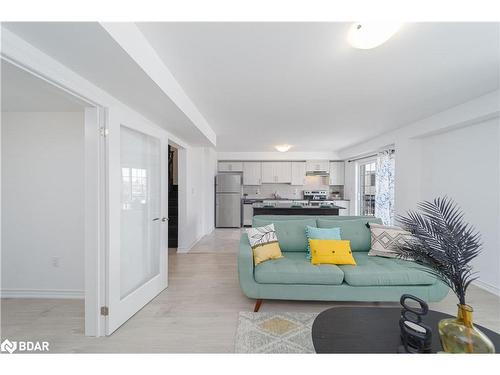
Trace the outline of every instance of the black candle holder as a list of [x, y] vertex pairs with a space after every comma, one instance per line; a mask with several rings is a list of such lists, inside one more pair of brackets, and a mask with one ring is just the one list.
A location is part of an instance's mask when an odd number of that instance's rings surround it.
[[[400, 328], [402, 345], [399, 347], [398, 352], [403, 353], [431, 353], [432, 333], [432, 329], [422, 322], [422, 318], [428, 313], [429, 309], [426, 302], [414, 296], [407, 294], [401, 296], [400, 302], [402, 306], [401, 317], [399, 323]], [[410, 300], [417, 302], [420, 307], [413, 308], [406, 303]]]

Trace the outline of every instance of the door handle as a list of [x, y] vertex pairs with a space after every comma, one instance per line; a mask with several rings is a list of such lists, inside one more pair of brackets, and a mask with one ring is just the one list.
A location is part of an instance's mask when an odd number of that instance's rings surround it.
[[159, 218], [156, 218], [152, 219], [152, 221], [157, 221], [161, 219]]
[[164, 217], [160, 220], [163, 222], [165, 222], [169, 220], [167, 217]]

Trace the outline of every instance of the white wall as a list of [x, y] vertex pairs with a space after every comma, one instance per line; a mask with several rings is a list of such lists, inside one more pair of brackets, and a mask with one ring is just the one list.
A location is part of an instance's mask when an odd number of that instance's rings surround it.
[[[340, 150], [339, 155], [340, 159], [350, 159], [362, 155], [370, 154], [388, 145], [394, 145], [396, 152], [395, 173], [396, 177], [395, 190], [395, 210], [397, 214], [401, 214], [414, 207], [420, 196], [420, 186], [412, 182], [420, 179], [421, 155], [420, 137], [445, 132], [454, 128], [462, 127], [478, 123], [499, 116], [500, 112], [500, 91], [496, 91], [478, 98], [398, 129], [373, 138], [368, 141]], [[354, 168], [346, 171], [346, 179], [353, 179]], [[346, 196], [350, 194], [354, 196], [354, 185], [350, 184], [350, 192], [345, 192]]]
[[[500, 164], [499, 137], [500, 91], [495, 91], [417, 122], [351, 147], [341, 150], [339, 154], [341, 158], [347, 159], [372, 153], [387, 145], [393, 144], [396, 150], [395, 175], [395, 214], [405, 214], [408, 209], [415, 209], [418, 201], [431, 198], [438, 194], [447, 194], [461, 205], [465, 212], [467, 218], [482, 234], [485, 250], [475, 264], [480, 277], [478, 284], [500, 295], [500, 243], [498, 237], [500, 230], [500, 186], [499, 177]], [[346, 169], [346, 196], [355, 198], [355, 163], [351, 163]]]
[[500, 201], [499, 140], [500, 128], [498, 118], [476, 125], [454, 130], [422, 139], [422, 178], [421, 183], [422, 199], [431, 200], [437, 196], [447, 195], [453, 198], [465, 212], [465, 219], [474, 225], [481, 234], [483, 243], [483, 253], [479, 256], [474, 265], [480, 273], [480, 281], [487, 287], [494, 288], [500, 286], [500, 243], [498, 230], [500, 213], [499, 208]]
[[203, 159], [204, 163], [203, 172], [203, 191], [204, 195], [203, 197], [204, 227], [204, 235], [211, 233], [215, 227], [215, 177], [217, 173], [217, 155], [214, 148], [204, 148], [204, 152]]
[[[25, 113], [3, 112], [2, 118], [2, 296], [83, 297], [84, 278], [84, 113]], [[59, 267], [53, 266], [53, 257], [59, 258]]]
[[202, 237], [212, 232], [214, 228], [214, 180], [217, 168], [217, 162], [215, 150], [212, 148], [196, 147], [189, 147], [179, 150], [179, 229], [178, 252], [184, 252], [189, 251]]

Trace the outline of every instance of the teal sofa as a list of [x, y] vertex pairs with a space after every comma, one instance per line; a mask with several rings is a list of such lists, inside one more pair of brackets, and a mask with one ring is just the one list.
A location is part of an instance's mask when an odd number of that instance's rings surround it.
[[[413, 262], [367, 255], [371, 245], [370, 231], [366, 224], [370, 222], [381, 223], [378, 218], [362, 216], [294, 216], [262, 215], [253, 217], [253, 226], [257, 227], [274, 223], [278, 238], [284, 257], [276, 260], [269, 260], [254, 267], [252, 250], [246, 232], [241, 235], [238, 258], [238, 269], [240, 286], [245, 296], [257, 300], [254, 311], [258, 311], [263, 299], [326, 301], [399, 301], [402, 294], [409, 293], [429, 302], [441, 301], [448, 294], [448, 287], [426, 271], [424, 267]], [[357, 265], [312, 265], [306, 258], [307, 239], [305, 233], [305, 225], [323, 228], [340, 227], [342, 239], [351, 240], [351, 248]]]

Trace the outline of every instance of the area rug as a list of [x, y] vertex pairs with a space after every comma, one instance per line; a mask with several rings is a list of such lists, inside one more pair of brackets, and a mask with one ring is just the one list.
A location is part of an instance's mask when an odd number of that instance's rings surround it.
[[291, 313], [285, 312], [281, 313], [263, 312], [240, 312], [239, 317], [236, 335], [235, 348], [235, 353], [315, 353], [312, 341], [311, 331], [313, 322], [318, 314], [310, 313]]

